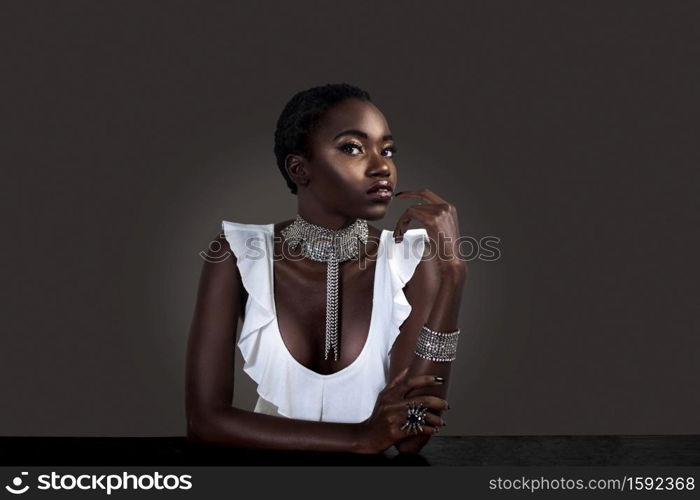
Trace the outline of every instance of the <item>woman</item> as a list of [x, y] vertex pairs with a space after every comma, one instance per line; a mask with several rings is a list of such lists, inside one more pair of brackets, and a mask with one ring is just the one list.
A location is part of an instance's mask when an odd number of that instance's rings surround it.
[[[441, 413], [449, 407], [445, 399], [458, 336], [458, 307], [468, 268], [457, 252], [458, 222], [454, 207], [428, 189], [394, 192], [397, 179], [396, 148], [386, 121], [366, 92], [348, 84], [330, 84], [297, 93], [286, 106], [277, 122], [275, 152], [281, 173], [298, 200], [297, 217], [277, 224], [255, 225], [223, 221], [217, 249], [204, 263], [190, 336], [187, 361], [187, 403], [188, 437], [190, 441], [253, 448], [379, 453], [394, 445], [403, 453], [416, 453], [445, 422]], [[244, 370], [258, 385], [259, 399], [253, 412], [232, 407], [235, 336], [239, 315], [245, 313], [238, 345], [245, 359]], [[420, 200], [401, 215], [392, 234], [366, 223], [385, 217], [392, 196]], [[418, 229], [406, 229], [412, 219], [425, 226]]]

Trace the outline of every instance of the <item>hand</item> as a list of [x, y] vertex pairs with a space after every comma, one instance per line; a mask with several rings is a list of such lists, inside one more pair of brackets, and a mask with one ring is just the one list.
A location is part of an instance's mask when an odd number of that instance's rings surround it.
[[[372, 415], [366, 420], [360, 424], [362, 444], [361, 453], [380, 453], [410, 435], [416, 435], [410, 433], [408, 428], [402, 429], [407, 419], [408, 404], [422, 405], [426, 408], [438, 411], [447, 409], [448, 403], [444, 399], [427, 395], [405, 398], [406, 394], [416, 388], [439, 385], [444, 383], [431, 375], [422, 375], [406, 380], [407, 368], [389, 382], [379, 394]], [[438, 432], [438, 428], [446, 424], [442, 418], [427, 411], [424, 416], [425, 422], [418, 434], [431, 435]]]
[[402, 191], [395, 194], [396, 198], [419, 198], [428, 202], [410, 206], [399, 218], [393, 234], [396, 242], [403, 241], [403, 236], [411, 220], [417, 220], [423, 224], [429, 237], [429, 245], [438, 244], [438, 267], [441, 275], [455, 270], [466, 273], [467, 269], [466, 261], [459, 258], [459, 225], [456, 208], [445, 200], [428, 189]]

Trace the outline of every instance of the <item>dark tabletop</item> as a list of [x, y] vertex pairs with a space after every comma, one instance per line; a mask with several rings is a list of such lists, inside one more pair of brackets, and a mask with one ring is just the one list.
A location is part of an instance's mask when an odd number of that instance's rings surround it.
[[374, 456], [317, 452], [261, 451], [192, 444], [180, 437], [0, 437], [1, 466], [36, 465], [131, 465], [135, 466], [158, 465], [414, 465], [458, 466], [479, 465], [669, 465], [700, 465], [700, 436], [696, 435], [604, 435], [600, 436], [434, 436], [418, 456], [400, 456], [393, 450]]

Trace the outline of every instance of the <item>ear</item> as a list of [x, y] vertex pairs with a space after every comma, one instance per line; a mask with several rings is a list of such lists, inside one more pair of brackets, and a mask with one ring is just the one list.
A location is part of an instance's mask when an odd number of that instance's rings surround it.
[[309, 172], [304, 159], [301, 155], [293, 154], [288, 154], [285, 160], [285, 167], [289, 176], [297, 186], [306, 186], [310, 181]]

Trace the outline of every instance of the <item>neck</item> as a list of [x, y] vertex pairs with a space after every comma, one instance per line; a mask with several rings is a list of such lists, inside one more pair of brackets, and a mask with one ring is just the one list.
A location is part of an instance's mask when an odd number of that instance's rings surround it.
[[309, 223], [331, 230], [341, 230], [353, 224], [358, 219], [338, 214], [333, 214], [329, 213], [320, 207], [309, 206], [309, 204], [299, 202], [297, 209], [297, 213]]

